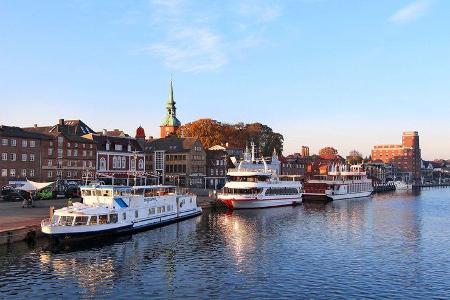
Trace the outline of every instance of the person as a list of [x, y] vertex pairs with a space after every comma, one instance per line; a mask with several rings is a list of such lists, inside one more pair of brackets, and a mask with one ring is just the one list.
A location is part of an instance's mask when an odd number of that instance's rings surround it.
[[68, 200], [68, 206], [72, 206], [72, 200], [70, 197]]

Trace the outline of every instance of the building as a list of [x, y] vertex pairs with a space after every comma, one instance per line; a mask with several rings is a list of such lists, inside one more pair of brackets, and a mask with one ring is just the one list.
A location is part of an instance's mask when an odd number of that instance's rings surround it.
[[96, 143], [81, 136], [87, 134], [95, 132], [81, 120], [68, 120], [60, 119], [56, 125], [50, 126], [35, 126], [22, 129], [28, 132], [49, 135], [51, 139], [43, 139], [40, 145], [41, 167], [41, 181], [54, 181], [59, 180], [76, 181], [81, 182], [82, 179], [91, 179], [95, 177], [96, 161]]
[[379, 183], [384, 184], [388, 182], [388, 181], [392, 181], [394, 180], [393, 171], [393, 167], [391, 164], [387, 164], [379, 160], [378, 161], [374, 161], [368, 162], [364, 164], [364, 168], [366, 172], [368, 177], [371, 178], [374, 183]]
[[206, 150], [206, 175], [205, 179], [206, 183], [206, 188], [214, 189], [218, 189], [222, 188], [225, 184], [228, 167], [228, 152], [224, 149], [215, 149], [218, 148], [214, 146]]
[[146, 159], [146, 170], [156, 175], [160, 184], [171, 184], [188, 187], [205, 188], [206, 162], [206, 153], [199, 139], [195, 138], [181, 138], [174, 135], [170, 135], [164, 138], [149, 140], [145, 140], [143, 148]]
[[397, 179], [400, 179], [407, 182], [420, 182], [421, 178], [421, 150], [419, 144], [419, 136], [417, 131], [411, 131], [407, 132], [403, 132], [402, 139], [402, 144], [397, 144], [375, 145], [371, 153], [371, 158], [373, 162], [379, 160], [387, 164], [393, 164], [393, 171]]
[[304, 157], [309, 157], [310, 155], [310, 151], [308, 146], [302, 146], [301, 149], [301, 156]]
[[300, 156], [297, 152], [296, 154], [289, 155], [285, 157], [281, 157], [280, 159], [281, 165], [281, 175], [286, 177], [287, 176], [295, 178], [303, 178], [305, 174], [306, 168], [306, 166], [308, 162], [307, 158], [301, 154]]
[[[145, 155], [137, 139], [125, 134], [117, 135], [114, 134], [110, 135], [108, 131], [104, 130], [101, 134], [97, 133], [91, 133], [83, 136], [83, 137], [97, 143], [96, 164], [96, 169], [97, 179], [108, 184], [137, 185], [144, 185], [152, 183], [151, 176], [145, 172]], [[142, 134], [142, 127], [138, 127], [137, 133]]]
[[6, 126], [2, 125], [0, 128], [0, 152], [1, 156], [0, 165], [0, 187], [10, 184], [13, 181], [23, 181], [27, 179], [34, 181], [42, 181], [41, 162], [41, 145], [47, 143], [52, 140], [51, 136], [33, 132], [26, 131], [18, 127]]
[[173, 83], [171, 79], [169, 87], [169, 95], [166, 107], [166, 116], [160, 126], [160, 137], [163, 138], [171, 135], [175, 135], [177, 130], [181, 125], [181, 122], [177, 119], [176, 114], [176, 108], [175, 106], [176, 102], [174, 101], [173, 90]]

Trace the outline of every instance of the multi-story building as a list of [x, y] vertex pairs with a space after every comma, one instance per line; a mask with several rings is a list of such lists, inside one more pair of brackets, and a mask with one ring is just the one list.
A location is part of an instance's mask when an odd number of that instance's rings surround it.
[[44, 134], [29, 132], [17, 127], [6, 126], [2, 125], [0, 128], [0, 187], [8, 184], [13, 181], [23, 181], [27, 179], [34, 181], [42, 181], [41, 166], [41, 145], [46, 143], [53, 139], [52, 137]]
[[206, 188], [217, 189], [222, 188], [225, 184], [228, 167], [228, 153], [223, 149], [215, 149], [213, 146], [206, 151], [206, 175], [205, 179], [206, 183]]
[[403, 132], [402, 140], [402, 144], [397, 144], [375, 145], [371, 154], [372, 161], [380, 161], [394, 165], [393, 166], [393, 171], [396, 177], [408, 182], [420, 182], [421, 178], [421, 150], [419, 144], [419, 136], [417, 131], [412, 131], [408, 132]]
[[145, 156], [140, 145], [136, 139], [126, 135], [111, 135], [105, 130], [101, 133], [92, 133], [82, 136], [85, 138], [95, 142], [97, 144], [96, 161], [96, 167], [97, 179], [109, 184], [138, 185], [144, 185], [148, 184], [147, 179], [147, 175], [145, 171]]
[[391, 164], [387, 164], [381, 161], [370, 161], [372, 162], [364, 163], [364, 168], [369, 178], [371, 178], [374, 183], [380, 183], [384, 184], [388, 182], [388, 181], [392, 181], [394, 180], [393, 173], [393, 167]]
[[296, 154], [285, 156], [287, 157], [282, 157], [280, 158], [281, 164], [281, 175], [283, 176], [287, 176], [295, 178], [296, 177], [300, 178], [304, 177], [307, 163], [308, 163], [307, 159], [301, 155], [300, 156], [297, 152]]
[[195, 138], [180, 138], [171, 134], [170, 136], [163, 138], [145, 141], [143, 146], [146, 157], [146, 170], [156, 175], [159, 183], [168, 184], [172, 184], [189, 187], [205, 188], [206, 158], [206, 153], [199, 139]]
[[42, 181], [49, 181], [62, 180], [73, 181], [80, 181], [84, 178], [88, 178], [92, 179], [95, 175], [96, 163], [96, 143], [81, 136], [90, 133], [95, 132], [80, 120], [68, 120], [60, 119], [57, 125], [49, 126], [36, 126], [23, 129], [28, 132], [45, 134], [52, 138], [47, 140], [42, 140], [40, 147]]

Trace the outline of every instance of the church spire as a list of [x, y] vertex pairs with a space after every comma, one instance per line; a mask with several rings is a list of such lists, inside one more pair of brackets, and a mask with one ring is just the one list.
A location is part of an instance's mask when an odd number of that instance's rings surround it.
[[162, 123], [161, 124], [161, 137], [164, 137], [170, 135], [175, 134], [177, 129], [181, 126], [181, 122], [177, 119], [176, 114], [176, 107], [175, 105], [176, 103], [174, 99], [173, 90], [173, 82], [172, 77], [171, 77], [169, 85], [169, 91], [168, 98], [166, 106], [166, 116]]

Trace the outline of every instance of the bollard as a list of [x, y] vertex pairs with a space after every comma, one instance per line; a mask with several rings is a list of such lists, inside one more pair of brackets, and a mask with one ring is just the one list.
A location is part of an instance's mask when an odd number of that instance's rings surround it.
[[49, 217], [51, 220], [54, 214], [55, 208], [54, 206], [50, 206], [49, 209]]

